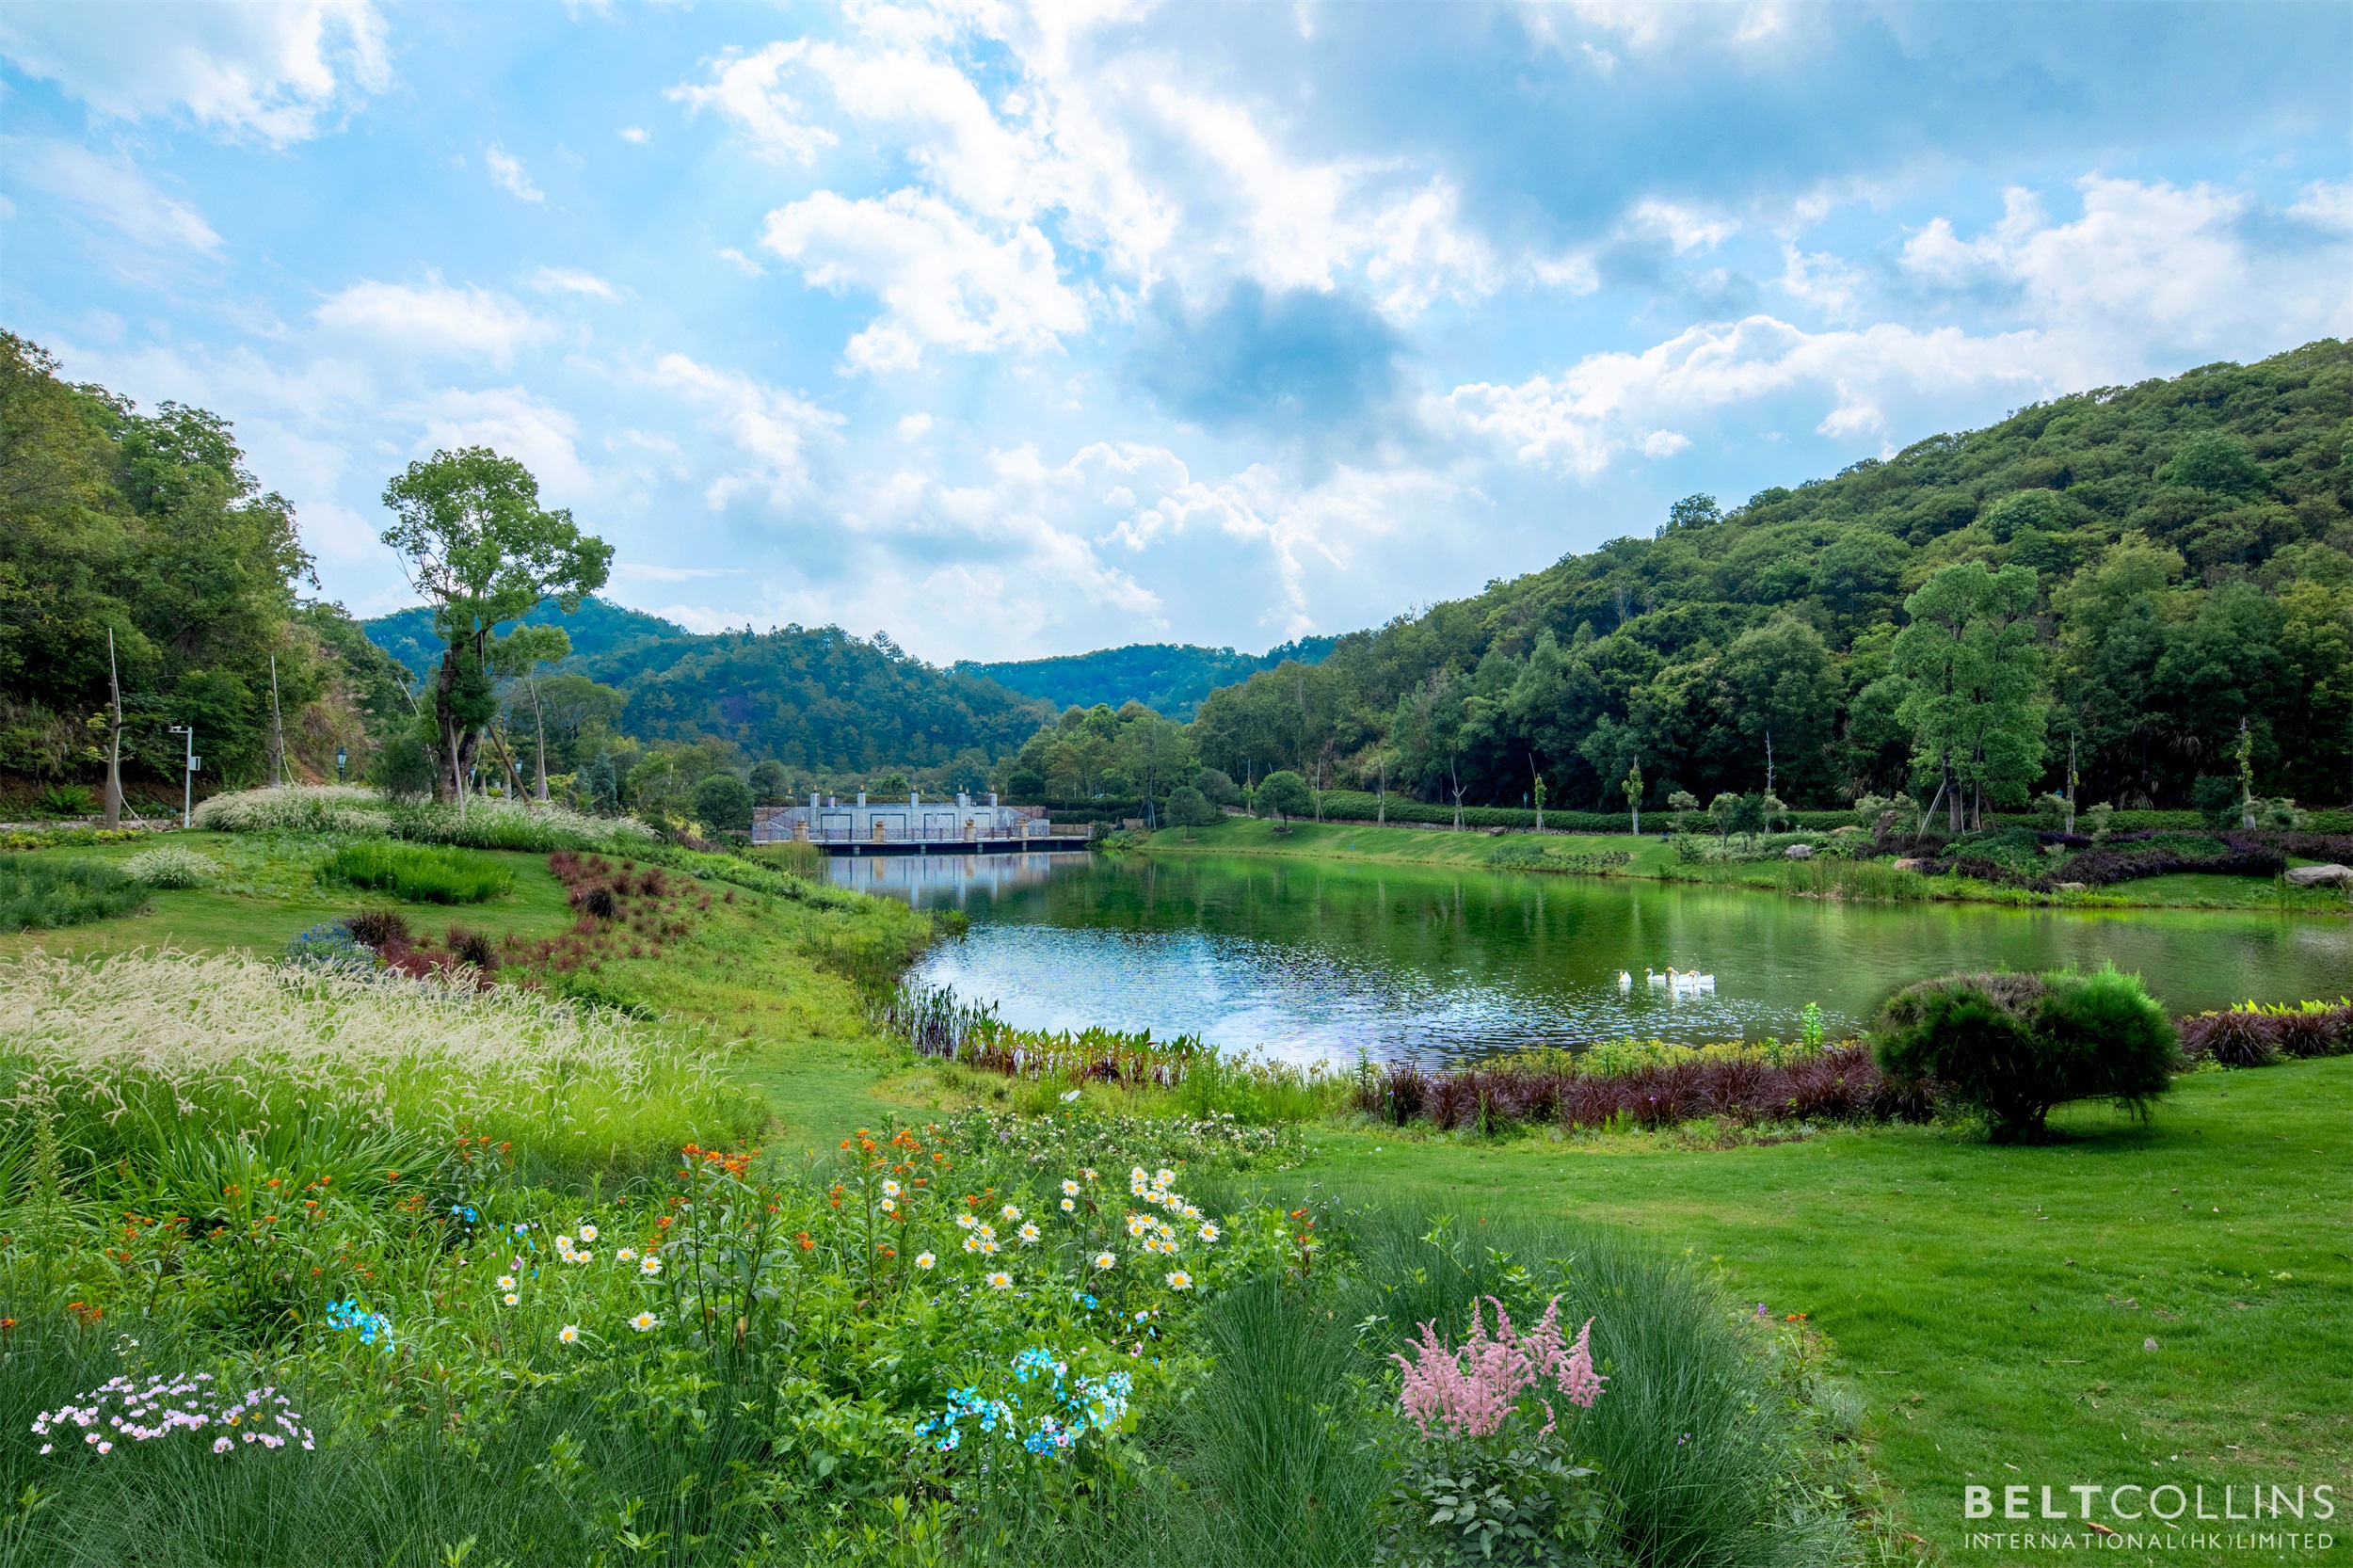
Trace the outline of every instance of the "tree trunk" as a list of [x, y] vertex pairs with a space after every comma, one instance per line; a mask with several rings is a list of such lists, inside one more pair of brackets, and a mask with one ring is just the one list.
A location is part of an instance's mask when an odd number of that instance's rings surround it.
[[110, 830], [119, 828], [123, 801], [120, 774], [120, 741], [122, 726], [122, 714], [112, 627], [108, 630], [110, 690], [112, 704], [108, 765], [104, 792], [104, 826]]
[[1449, 776], [1454, 807], [1453, 830], [1458, 832], [1463, 829], [1462, 811], [1462, 792], [1459, 781], [1459, 774], [1454, 759], [1449, 756]]
[[536, 798], [544, 805], [549, 799], [545, 756], [544, 719], [536, 691], [536, 679], [527, 682], [534, 705], [536, 739]]

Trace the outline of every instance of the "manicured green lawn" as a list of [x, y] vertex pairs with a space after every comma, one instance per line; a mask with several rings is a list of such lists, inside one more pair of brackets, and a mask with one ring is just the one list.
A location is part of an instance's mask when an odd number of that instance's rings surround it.
[[[2078, 1107], [2055, 1118], [2067, 1140], [2041, 1147], [1998, 1147], [1917, 1128], [1835, 1132], [1785, 1145], [1677, 1152], [1650, 1140], [1589, 1144], [1403, 1143], [1385, 1130], [1325, 1135], [1314, 1175], [1334, 1191], [1376, 1192], [1465, 1212], [1557, 1212], [1625, 1225], [1712, 1261], [1742, 1301], [1808, 1317], [1832, 1337], [1871, 1406], [1879, 1471], [1900, 1495], [1906, 1525], [1967, 1562], [2009, 1560], [1962, 1550], [1961, 1489], [1966, 1483], [2230, 1483], [2353, 1484], [2353, 1059], [2191, 1076], [2145, 1128], [2101, 1108]], [[2353, 1556], [2353, 1530], [2338, 1528], [2339, 1550]]]

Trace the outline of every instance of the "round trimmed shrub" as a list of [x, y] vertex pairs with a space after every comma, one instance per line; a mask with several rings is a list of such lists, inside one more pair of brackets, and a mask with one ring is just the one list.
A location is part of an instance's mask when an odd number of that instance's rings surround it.
[[1881, 1069], [1895, 1080], [1933, 1081], [1952, 1099], [1978, 1107], [1987, 1116], [1998, 1140], [2038, 1137], [2057, 1104], [2103, 1097], [2138, 1114], [2166, 1091], [2183, 1060], [2173, 1024], [2136, 976], [2106, 968], [2091, 973], [1955, 975], [1900, 990], [1884, 1004], [1873, 1041]]
[[1210, 804], [1201, 791], [1190, 786], [1180, 786], [1171, 792], [1166, 804], [1167, 820], [1175, 826], [1190, 828], [1212, 825], [1222, 820], [1222, 813]]

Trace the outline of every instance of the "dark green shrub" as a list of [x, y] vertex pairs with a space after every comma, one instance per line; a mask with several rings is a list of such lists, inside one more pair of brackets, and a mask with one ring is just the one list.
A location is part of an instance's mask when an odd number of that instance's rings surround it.
[[1221, 770], [1204, 767], [1196, 775], [1193, 784], [1211, 805], [1219, 807], [1237, 806], [1241, 804], [1241, 792], [1229, 776]]
[[321, 879], [386, 891], [405, 902], [448, 904], [479, 903], [504, 895], [512, 889], [514, 873], [507, 866], [472, 851], [389, 840], [364, 840], [341, 847], [321, 868]]
[[696, 786], [692, 798], [695, 815], [706, 833], [748, 833], [752, 825], [754, 802], [750, 787], [728, 772], [708, 776]]
[[0, 931], [44, 929], [78, 924], [132, 913], [149, 902], [149, 888], [109, 864], [88, 860], [52, 861], [0, 858]]
[[2193, 803], [2206, 826], [2218, 828], [2239, 827], [2243, 820], [2243, 788], [2241, 780], [2234, 776], [2208, 776], [2198, 777], [2193, 787]]
[[2137, 977], [2107, 968], [2092, 973], [1955, 975], [1897, 991], [1882, 1008], [1873, 1045], [1881, 1070], [1897, 1080], [1934, 1080], [1953, 1098], [1983, 1110], [2000, 1140], [2039, 1135], [2053, 1106], [2085, 1098], [2106, 1098], [2138, 1114], [2166, 1091], [2182, 1060], [2175, 1029], [2160, 1005], [2145, 992]]

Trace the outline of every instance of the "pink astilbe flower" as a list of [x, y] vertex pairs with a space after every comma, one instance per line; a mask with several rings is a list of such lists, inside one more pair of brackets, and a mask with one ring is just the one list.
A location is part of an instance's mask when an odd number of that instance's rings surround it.
[[[1558, 1320], [1558, 1297], [1553, 1299], [1533, 1329], [1522, 1336], [1499, 1301], [1489, 1296], [1498, 1320], [1493, 1336], [1486, 1332], [1481, 1303], [1474, 1301], [1471, 1332], [1460, 1347], [1450, 1351], [1436, 1333], [1434, 1320], [1421, 1324], [1421, 1336], [1408, 1354], [1395, 1356], [1404, 1373], [1400, 1405], [1427, 1436], [1433, 1423], [1454, 1437], [1485, 1437], [1498, 1431], [1527, 1391], [1548, 1383], [1572, 1403], [1588, 1409], [1601, 1393], [1604, 1378], [1593, 1370], [1590, 1348], [1590, 1318], [1572, 1345], [1565, 1342]], [[1538, 1435], [1553, 1431], [1552, 1407], [1541, 1400], [1548, 1418]]]

